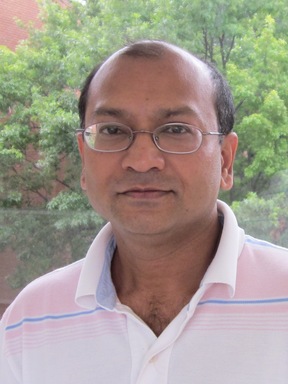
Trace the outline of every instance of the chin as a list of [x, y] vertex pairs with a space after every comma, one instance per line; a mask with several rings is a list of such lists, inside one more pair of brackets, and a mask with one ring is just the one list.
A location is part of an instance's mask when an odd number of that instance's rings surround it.
[[[167, 221], [163, 221], [162, 223], [156, 222], [155, 218], [151, 220], [145, 219], [147, 220], [140, 220], [135, 217], [134, 220], [125, 221], [125, 222], [121, 221], [117, 221], [117, 223], [113, 222], [111, 222], [113, 227], [117, 228], [121, 228], [121, 232], [125, 231], [127, 233], [146, 236], [146, 235], [153, 236], [160, 235], [165, 233], [170, 230], [168, 228]], [[163, 223], [167, 223], [166, 224], [164, 227]]]

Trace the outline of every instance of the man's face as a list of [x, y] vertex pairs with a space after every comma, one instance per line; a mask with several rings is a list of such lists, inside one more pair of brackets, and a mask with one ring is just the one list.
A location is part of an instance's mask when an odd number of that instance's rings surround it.
[[[82, 188], [86, 190], [91, 204], [98, 213], [111, 222], [114, 230], [122, 233], [158, 235], [177, 232], [182, 234], [204, 229], [216, 214], [216, 201], [219, 188], [228, 189], [232, 186], [232, 165], [237, 143], [236, 135], [225, 137], [220, 145], [218, 136], [206, 136], [197, 152], [183, 155], [163, 153], [154, 144], [150, 134], [137, 134], [131, 148], [117, 153], [100, 153], [92, 150], [78, 137], [79, 147], [83, 164], [81, 182]], [[167, 123], [180, 122], [194, 125], [205, 132], [217, 130], [217, 122], [212, 93], [212, 87], [208, 72], [204, 65], [187, 55], [170, 52], [160, 59], [117, 57], [107, 62], [96, 75], [91, 83], [85, 118], [85, 127], [101, 122], [117, 122], [127, 125], [136, 131], [141, 130], [152, 131], [159, 126]]]

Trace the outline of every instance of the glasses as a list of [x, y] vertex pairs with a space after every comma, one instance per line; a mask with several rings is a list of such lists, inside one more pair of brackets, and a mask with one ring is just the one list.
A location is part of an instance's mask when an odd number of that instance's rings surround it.
[[119, 152], [128, 149], [132, 144], [137, 134], [150, 134], [154, 143], [159, 150], [166, 153], [177, 154], [189, 154], [197, 151], [200, 147], [204, 136], [224, 136], [225, 134], [218, 132], [203, 132], [198, 128], [192, 125], [181, 123], [170, 123], [158, 127], [152, 132], [144, 130], [134, 131], [128, 126], [115, 122], [96, 123], [84, 129], [78, 129], [77, 132], [82, 133], [84, 139], [89, 148], [98, 152]]

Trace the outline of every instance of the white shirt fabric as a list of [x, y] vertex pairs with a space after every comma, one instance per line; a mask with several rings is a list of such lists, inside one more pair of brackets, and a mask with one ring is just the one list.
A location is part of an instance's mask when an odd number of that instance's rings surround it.
[[41, 277], [27, 286], [4, 314], [0, 327], [0, 384], [13, 384], [168, 384], [284, 384], [288, 384], [288, 250], [244, 235], [243, 230], [238, 227], [234, 214], [227, 205], [219, 201], [218, 208], [224, 217], [223, 231], [216, 255], [204, 276], [198, 290], [188, 303], [158, 338], [132, 310], [119, 302], [110, 276], [110, 264], [115, 246], [110, 224], [106, 225], [93, 242], [85, 259]]

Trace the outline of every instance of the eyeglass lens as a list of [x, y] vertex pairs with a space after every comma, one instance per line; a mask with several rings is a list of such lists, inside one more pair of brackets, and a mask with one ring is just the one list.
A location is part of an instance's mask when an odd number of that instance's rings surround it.
[[167, 124], [159, 127], [152, 132], [146, 131], [132, 131], [131, 127], [116, 123], [101, 123], [90, 126], [84, 132], [86, 142], [89, 147], [97, 151], [110, 152], [125, 150], [130, 146], [135, 136], [136, 135], [142, 133], [150, 134], [153, 136], [153, 140], [157, 147], [161, 150], [174, 153], [190, 153], [196, 151], [201, 144], [202, 138], [201, 130], [191, 125], [176, 123]]

